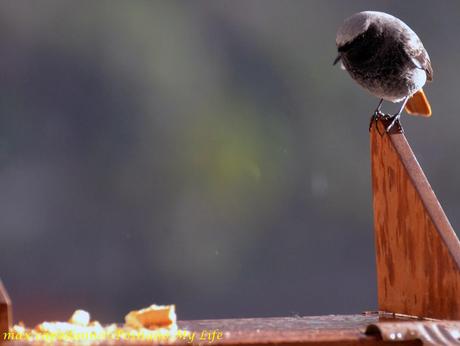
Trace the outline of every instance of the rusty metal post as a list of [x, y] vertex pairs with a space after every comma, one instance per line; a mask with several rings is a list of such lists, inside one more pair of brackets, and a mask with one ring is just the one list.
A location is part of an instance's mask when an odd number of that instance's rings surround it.
[[3, 333], [8, 332], [12, 325], [12, 310], [11, 301], [7, 292], [0, 279], [0, 337], [0, 341], [3, 340]]
[[460, 320], [460, 243], [405, 137], [402, 133], [387, 134], [385, 130], [387, 123], [381, 119], [371, 130], [371, 154], [374, 219], [378, 288], [378, 302], [379, 310], [389, 312], [415, 316], [454, 320]]

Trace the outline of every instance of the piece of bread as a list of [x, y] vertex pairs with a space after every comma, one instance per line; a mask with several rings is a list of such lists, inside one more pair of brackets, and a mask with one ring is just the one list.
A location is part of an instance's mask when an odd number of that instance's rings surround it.
[[146, 328], [151, 329], [161, 327], [166, 327], [176, 323], [175, 305], [169, 305], [163, 306], [155, 305], [151, 305], [150, 307], [135, 311], [129, 312], [125, 317], [125, 325], [134, 328]]

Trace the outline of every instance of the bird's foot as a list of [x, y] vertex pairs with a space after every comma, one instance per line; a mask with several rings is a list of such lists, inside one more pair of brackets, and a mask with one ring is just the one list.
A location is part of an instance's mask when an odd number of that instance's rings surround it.
[[371, 131], [372, 127], [374, 124], [375, 123], [378, 132], [379, 130], [378, 125], [378, 121], [386, 116], [387, 116], [378, 109], [377, 108], [373, 114], [370, 119], [369, 128], [369, 132]]
[[[379, 110], [376, 110], [370, 119], [369, 130], [370, 132], [375, 122], [377, 132], [382, 136], [386, 133], [392, 133], [390, 134], [400, 133], [404, 132], [402, 127], [400, 121], [401, 114], [390, 115], [383, 113]], [[386, 130], [382, 133], [378, 125], [378, 120], [381, 120]]]
[[401, 114], [399, 113], [392, 116], [386, 115], [384, 116], [384, 120], [386, 120], [386, 122], [390, 122], [388, 126], [386, 128], [386, 132], [389, 133], [402, 133], [404, 132], [402, 127], [400, 121]]

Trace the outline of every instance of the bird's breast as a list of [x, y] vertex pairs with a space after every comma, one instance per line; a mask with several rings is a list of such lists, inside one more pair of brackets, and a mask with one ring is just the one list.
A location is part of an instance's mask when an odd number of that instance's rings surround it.
[[425, 71], [415, 67], [415, 66], [405, 51], [402, 43], [388, 37], [383, 36], [375, 41], [368, 42], [367, 48], [371, 47], [370, 52], [366, 48], [366, 44], [358, 44], [342, 54], [342, 60], [345, 67], [353, 79], [377, 97], [386, 99], [390, 101], [396, 102], [413, 93], [422, 87], [426, 81], [426, 75]]

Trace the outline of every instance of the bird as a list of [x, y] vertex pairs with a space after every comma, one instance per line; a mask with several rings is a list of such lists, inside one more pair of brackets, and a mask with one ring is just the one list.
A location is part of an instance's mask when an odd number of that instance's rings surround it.
[[[347, 71], [353, 80], [380, 100], [371, 118], [369, 130], [371, 130], [373, 123], [382, 118], [386, 118], [389, 124], [386, 128], [387, 133], [393, 130], [402, 132], [400, 120], [403, 109], [409, 114], [428, 117], [432, 115], [431, 107], [423, 90], [425, 83], [433, 80], [433, 71], [430, 58], [422, 42], [417, 35], [406, 23], [390, 14], [374, 11], [362, 11], [354, 14], [346, 19], [338, 29], [336, 37], [336, 43], [338, 55], [333, 64], [341, 63], [341, 67]], [[381, 110], [384, 101], [389, 101], [395, 103], [402, 102], [399, 111], [393, 115], [384, 114]]]

